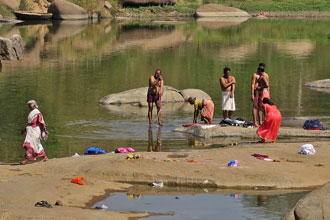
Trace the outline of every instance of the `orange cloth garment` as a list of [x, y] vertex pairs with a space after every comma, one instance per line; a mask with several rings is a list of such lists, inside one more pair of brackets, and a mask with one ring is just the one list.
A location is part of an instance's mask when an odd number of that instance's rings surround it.
[[71, 183], [79, 184], [80, 185], [84, 185], [84, 183], [80, 181], [86, 179], [83, 177], [78, 177], [73, 179], [72, 178]]
[[275, 105], [264, 104], [267, 114], [265, 120], [259, 128], [258, 127], [257, 133], [261, 138], [269, 140], [276, 141], [277, 134], [280, 127], [281, 121], [282, 121], [282, 117], [280, 112]]

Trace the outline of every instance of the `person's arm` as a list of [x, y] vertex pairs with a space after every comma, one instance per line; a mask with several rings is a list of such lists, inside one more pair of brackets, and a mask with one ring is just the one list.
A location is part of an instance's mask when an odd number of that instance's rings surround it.
[[[233, 98], [234, 96], [235, 88], [236, 84], [234, 84], [236, 83], [232, 84], [231, 93], [230, 97]], [[233, 79], [231, 80], [234, 80], [236, 82], [234, 77], [232, 77]]]
[[158, 84], [159, 80], [157, 78], [156, 80], [154, 76], [151, 76], [149, 79], [149, 86], [156, 86]]
[[26, 131], [26, 128], [24, 128], [21, 132], [22, 136]]
[[164, 91], [164, 81], [161, 75], [160, 77], [161, 87], [160, 85], [161, 97], [163, 95]]
[[265, 105], [263, 105], [262, 109], [264, 113], [266, 119], [267, 116], [267, 113]]
[[194, 112], [194, 116], [193, 123], [197, 123], [197, 119], [199, 112], [200, 111], [195, 109]]
[[232, 85], [236, 83], [236, 81], [234, 80], [230, 82], [226, 82], [225, 78], [221, 77], [220, 80], [220, 84], [223, 88], [227, 88]]
[[254, 94], [256, 79], [255, 74], [253, 74], [251, 81], [251, 100], [254, 101]]

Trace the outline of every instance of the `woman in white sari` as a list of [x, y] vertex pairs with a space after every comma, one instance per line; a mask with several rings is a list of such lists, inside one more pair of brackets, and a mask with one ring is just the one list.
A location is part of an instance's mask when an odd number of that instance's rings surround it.
[[48, 159], [43, 147], [41, 143], [41, 140], [48, 136], [48, 132], [46, 129], [46, 125], [43, 119], [42, 113], [38, 110], [38, 106], [36, 102], [37, 101], [31, 100], [27, 102], [28, 106], [31, 111], [28, 116], [28, 122], [25, 129], [20, 133], [24, 134], [26, 131], [26, 137], [24, 142], [23, 147], [26, 151], [25, 158], [27, 158], [23, 161], [19, 163], [23, 164], [27, 164], [28, 159], [33, 159], [41, 157], [43, 157], [42, 162], [47, 161]]

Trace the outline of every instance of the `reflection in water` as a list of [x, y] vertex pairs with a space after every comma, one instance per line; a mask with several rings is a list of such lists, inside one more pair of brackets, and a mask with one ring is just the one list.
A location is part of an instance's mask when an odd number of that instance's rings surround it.
[[[235, 114], [251, 121], [249, 93], [250, 77], [259, 62], [266, 62], [272, 89], [272, 98], [283, 114], [284, 118], [300, 116], [309, 119], [314, 116], [321, 117], [329, 114], [329, 93], [320, 93], [303, 86], [306, 82], [329, 77], [330, 64], [328, 58], [330, 47], [330, 40], [327, 36], [330, 21], [268, 19], [264, 20], [250, 19], [244, 22], [219, 29], [205, 28], [200, 21], [189, 20], [185, 23], [155, 23], [148, 21], [118, 20], [101, 20], [99, 24], [65, 22], [41, 24], [1, 25], [0, 30], [1, 37], [10, 37], [14, 34], [21, 34], [25, 45], [25, 61], [3, 61], [3, 70], [0, 76], [0, 101], [4, 107], [0, 109], [0, 130], [1, 136], [0, 161], [21, 161], [21, 136], [17, 135], [15, 129], [25, 123], [26, 111], [20, 107], [28, 100], [34, 99], [42, 103], [45, 116], [48, 120], [51, 135], [45, 147], [50, 157], [70, 156], [76, 152], [81, 153], [90, 145], [96, 145], [110, 151], [114, 150], [118, 145], [132, 146], [138, 150], [146, 150], [148, 126], [146, 117], [147, 109], [134, 106], [116, 106], [100, 107], [97, 103], [100, 98], [111, 93], [117, 93], [129, 89], [147, 86], [147, 79], [156, 67], [163, 68], [166, 79], [166, 84], [179, 89], [194, 88], [200, 89], [208, 93], [214, 102], [216, 120], [221, 117], [221, 94], [218, 84], [218, 79], [224, 66], [230, 66], [237, 80], [237, 110]], [[183, 135], [170, 132], [176, 127], [189, 122], [191, 117], [191, 110], [188, 103], [175, 104], [166, 104], [163, 109], [165, 126], [161, 132], [162, 140], [161, 151], [182, 148], [191, 148]], [[203, 144], [212, 144], [216, 147], [237, 141], [226, 139], [212, 139], [194, 143], [194, 148], [204, 148]], [[301, 126], [300, 120], [294, 125]], [[31, 88], [32, 83], [39, 85]], [[158, 150], [154, 145], [152, 150]]]
[[148, 147], [147, 151], [150, 152], [155, 152], [153, 151], [160, 152], [162, 151], [162, 126], [158, 126], [157, 135], [157, 143], [155, 148], [154, 149], [153, 136], [152, 126], [149, 126], [148, 135]]
[[[238, 194], [234, 193], [230, 194], [202, 193], [190, 193], [184, 188], [177, 192], [173, 191], [169, 188], [165, 189], [156, 189], [152, 188], [147, 192], [121, 193], [113, 193], [107, 198], [94, 204], [93, 207], [104, 205], [108, 207], [107, 211], [143, 211], [155, 214], [144, 219], [167, 219], [171, 220], [206, 219], [227, 219], [244, 220], [248, 219], [269, 220], [280, 219], [306, 192], [274, 194], [275, 192], [266, 195], [255, 195], [255, 191], [245, 191], [251, 194]], [[160, 213], [162, 217], [158, 216]]]
[[260, 206], [261, 206], [266, 202], [267, 198], [265, 195], [258, 195], [257, 198], [257, 205]]
[[240, 24], [248, 20], [250, 18], [248, 17], [201, 17], [197, 19], [197, 23], [201, 25], [203, 27], [209, 29], [218, 29], [232, 26]]

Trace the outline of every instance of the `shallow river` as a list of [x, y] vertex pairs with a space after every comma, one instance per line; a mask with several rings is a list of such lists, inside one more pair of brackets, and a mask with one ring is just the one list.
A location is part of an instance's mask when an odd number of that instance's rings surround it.
[[0, 79], [0, 139], [0, 161], [12, 162], [23, 159], [24, 152], [21, 148], [24, 138], [19, 133], [26, 123], [26, 118], [29, 111], [25, 103], [31, 99], [37, 100], [46, 121], [50, 134], [49, 141], [44, 145], [49, 158], [70, 156], [77, 152], [81, 155], [89, 146], [96, 146], [111, 151], [118, 147], [127, 146], [133, 147], [140, 151], [149, 149], [165, 151], [198, 148], [205, 148], [196, 141], [171, 131], [175, 127], [192, 121], [192, 112], [178, 112], [163, 115], [164, 126], [161, 130], [155, 126], [149, 130], [146, 114], [147, 108], [132, 112], [125, 108], [108, 109], [98, 104], [98, 100], [108, 94], [139, 87], [147, 86], [149, 77], [156, 68], [162, 68], [165, 84], [179, 89], [196, 88], [206, 91], [216, 103], [215, 122], [219, 122], [221, 117], [219, 78], [225, 66], [229, 66], [237, 81], [236, 97], [237, 109], [235, 116], [240, 116], [247, 120], [251, 120], [250, 79], [259, 62], [266, 62], [266, 71], [270, 74], [271, 95], [284, 117], [284, 123], [301, 127], [304, 120], [311, 117], [322, 118], [327, 124], [329, 120], [330, 94], [310, 90], [303, 85], [307, 82], [319, 79], [329, 78], [330, 24], [330, 20], [302, 20], [251, 19], [247, 20], [230, 20], [213, 22], [189, 20], [176, 22], [118, 20], [104, 20], [98, 23], [64, 22], [60, 23], [0, 25], [0, 36], [9, 37], [16, 33], [21, 35], [25, 44], [25, 61], [4, 61]]
[[285, 191], [279, 192], [247, 191], [243, 192], [226, 190], [228, 192], [213, 192], [215, 189], [205, 189], [198, 192], [187, 192], [187, 189], [181, 188], [178, 190], [169, 188], [164, 190], [159, 190], [149, 189], [149, 191], [140, 192], [114, 193], [108, 197], [94, 204], [91, 208], [106, 206], [104, 210], [113, 211], [144, 211], [149, 212], [152, 216], [140, 219], [152, 220], [157, 220], [162, 219], [167, 220], [188, 220], [192, 219], [217, 220], [278, 220], [303, 196], [308, 192], [293, 192]]

